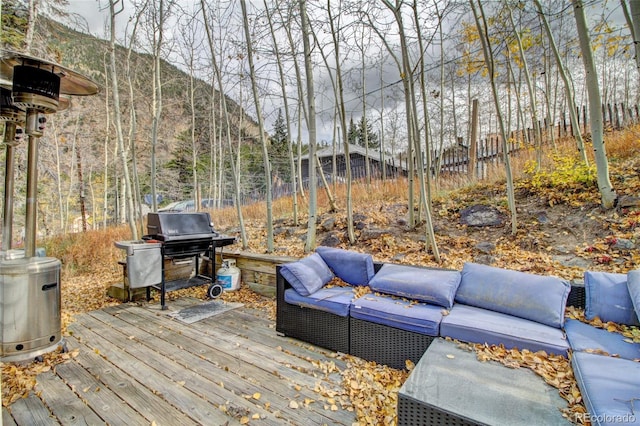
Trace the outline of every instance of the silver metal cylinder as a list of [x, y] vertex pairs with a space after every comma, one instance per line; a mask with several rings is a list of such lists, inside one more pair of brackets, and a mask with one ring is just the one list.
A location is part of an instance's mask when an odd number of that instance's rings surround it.
[[6, 145], [5, 172], [5, 188], [3, 214], [2, 237], [2, 253], [7, 253], [11, 248], [13, 235], [12, 231], [13, 213], [14, 174], [14, 150], [13, 146], [15, 142], [16, 128], [15, 123], [10, 122], [6, 122], [4, 141]]
[[21, 258], [0, 260], [0, 315], [2, 335], [2, 350], [0, 354], [2, 361], [19, 361], [32, 359], [44, 353], [49, 352], [62, 342], [61, 329], [61, 300], [60, 277], [61, 263], [58, 259], [50, 257], [25, 257]]
[[38, 156], [38, 138], [41, 134], [37, 129], [38, 112], [32, 108], [27, 111], [26, 128], [26, 132], [28, 136], [27, 184], [26, 203], [25, 230], [25, 240], [24, 244], [26, 257], [34, 257], [36, 248], [37, 222], [37, 194], [38, 172], [37, 166]]

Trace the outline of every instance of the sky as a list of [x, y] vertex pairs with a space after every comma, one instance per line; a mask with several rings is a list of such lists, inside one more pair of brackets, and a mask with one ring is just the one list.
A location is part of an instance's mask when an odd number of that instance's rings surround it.
[[[399, 70], [390, 58], [389, 63], [382, 71], [378, 68], [369, 67], [365, 70], [366, 80], [366, 90], [369, 94], [367, 101], [372, 105], [366, 107], [371, 111], [368, 116], [371, 122], [381, 115], [380, 100], [380, 86], [385, 87], [385, 112], [403, 110]], [[334, 114], [333, 101], [334, 96], [330, 88], [330, 81], [323, 67], [316, 67], [314, 74], [316, 93], [316, 110], [320, 113], [318, 119], [318, 141], [330, 141], [333, 137], [333, 124], [331, 119]], [[88, 32], [98, 37], [106, 38], [106, 20], [108, 16], [108, 0], [69, 0], [68, 11], [82, 17]], [[262, 87], [269, 87], [277, 96], [266, 96], [261, 99], [266, 131], [271, 133], [278, 109], [282, 107], [279, 91], [279, 77], [264, 78], [267, 70], [274, 72], [275, 68], [270, 58], [257, 58], [256, 60], [256, 69], [261, 69]], [[352, 80], [345, 85], [345, 99], [348, 103], [346, 111], [352, 111], [354, 121], [359, 121], [361, 113], [361, 90], [358, 82], [360, 70], [353, 70]], [[599, 0], [586, 0], [587, 5], [594, 6], [608, 4], [613, 11], [611, 21], [624, 25], [618, 2]], [[123, 0], [125, 9], [116, 22], [121, 40], [127, 23], [127, 16], [133, 12], [130, 0]], [[439, 48], [435, 42], [428, 52], [432, 63], [438, 62]], [[574, 25], [571, 7], [569, 6], [564, 10], [566, 25]], [[226, 87], [227, 94], [238, 101], [239, 97], [237, 85]], [[459, 20], [445, 25], [445, 32], [458, 30]], [[180, 5], [187, 8], [192, 4], [199, 5], [199, 0], [180, 0]], [[250, 99], [251, 93], [248, 84], [243, 89], [242, 97], [246, 100]], [[262, 0], [248, 0], [251, 15], [251, 3], [263, 9]], [[354, 50], [351, 57], [357, 65], [359, 59]], [[235, 39], [242, 39], [242, 34], [234, 34]], [[255, 117], [255, 113], [248, 107], [250, 114]], [[487, 101], [486, 110], [492, 109]], [[389, 41], [393, 38], [393, 34], [388, 34]], [[449, 49], [451, 54], [455, 54], [455, 49]], [[437, 104], [437, 100], [431, 100], [433, 104]], [[486, 99], [491, 99], [487, 92]], [[593, 13], [591, 19], [598, 14]], [[363, 7], [368, 3], [362, 2]], [[281, 41], [288, 45], [286, 40]]]

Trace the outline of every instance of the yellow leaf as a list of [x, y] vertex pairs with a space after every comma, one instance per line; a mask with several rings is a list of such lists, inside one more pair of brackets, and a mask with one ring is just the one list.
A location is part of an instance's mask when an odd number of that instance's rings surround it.
[[289, 404], [289, 408], [294, 409], [298, 409], [299, 407], [298, 403], [296, 401], [292, 400], [291, 400]]
[[240, 424], [241, 424], [245, 425], [249, 423], [249, 418], [247, 416], [243, 416], [240, 420]]
[[257, 420], [261, 419], [260, 418], [260, 415], [256, 413], [257, 414], [253, 414], [252, 417], [252, 419]]
[[258, 392], [257, 392], [252, 395], [253, 399], [258, 400], [261, 398], [261, 394]]

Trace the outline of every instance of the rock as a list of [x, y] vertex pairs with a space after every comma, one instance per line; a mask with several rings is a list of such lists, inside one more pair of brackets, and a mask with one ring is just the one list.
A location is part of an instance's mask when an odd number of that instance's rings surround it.
[[546, 213], [542, 212], [537, 215], [537, 219], [539, 223], [543, 224], [547, 224], [549, 221], [548, 217], [547, 217]]
[[321, 229], [326, 232], [331, 231], [335, 228], [335, 218], [331, 217], [327, 219], [321, 224]]
[[583, 269], [588, 269], [592, 266], [592, 262], [588, 260], [581, 257], [570, 255], [555, 255], [557, 256], [552, 256], [552, 260], [556, 261], [564, 266], [571, 267], [575, 267]]
[[613, 249], [622, 250], [631, 250], [635, 249], [635, 244], [630, 240], [621, 238], [617, 238], [615, 244], [611, 245]]
[[367, 216], [361, 213], [356, 213], [353, 215], [353, 219], [354, 223], [358, 221], [363, 221], [367, 219]]
[[475, 257], [474, 260], [475, 263], [483, 264], [487, 265], [491, 265], [495, 263], [495, 257], [487, 254], [483, 254]]
[[562, 254], [568, 254], [573, 253], [573, 249], [567, 247], [563, 245], [560, 245], [555, 247], [555, 251]]
[[403, 217], [398, 217], [396, 221], [396, 224], [399, 226], [403, 227], [407, 225], [408, 223], [407, 219]]
[[486, 242], [481, 242], [476, 245], [475, 248], [482, 252], [486, 254], [489, 254], [494, 251], [496, 247], [493, 243], [484, 241]]
[[482, 205], [474, 205], [464, 209], [460, 213], [460, 221], [463, 225], [478, 227], [493, 227], [504, 226], [507, 217], [493, 207]]
[[319, 245], [330, 247], [337, 247], [341, 242], [340, 238], [339, 238], [333, 233], [329, 233], [329, 234], [325, 236]]
[[620, 196], [617, 200], [616, 208], [623, 208], [640, 207], [640, 197], [630, 196]]
[[355, 229], [360, 230], [366, 229], [367, 225], [365, 222], [360, 221], [354, 223], [355, 227]]
[[285, 227], [278, 227], [273, 229], [275, 230], [273, 232], [275, 237], [276, 236], [281, 234], [285, 234], [286, 237], [289, 237], [294, 234], [292, 233], [294, 232], [291, 228]]
[[395, 255], [394, 255], [391, 260], [394, 262], [399, 262], [403, 260], [407, 256], [403, 253], [399, 253]]
[[392, 233], [388, 230], [376, 229], [365, 229], [360, 235], [360, 239], [363, 240], [369, 240], [376, 239], [382, 236], [383, 235], [387, 235]]

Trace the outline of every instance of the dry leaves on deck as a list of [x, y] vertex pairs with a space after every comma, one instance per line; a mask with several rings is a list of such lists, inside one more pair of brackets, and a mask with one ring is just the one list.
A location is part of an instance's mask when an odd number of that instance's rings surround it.
[[44, 355], [42, 362], [32, 362], [27, 364], [13, 363], [0, 363], [2, 371], [2, 406], [8, 406], [21, 398], [26, 398], [36, 385], [36, 375], [49, 371], [57, 365], [70, 359], [77, 356], [80, 352], [77, 349], [67, 353], [60, 349]]

